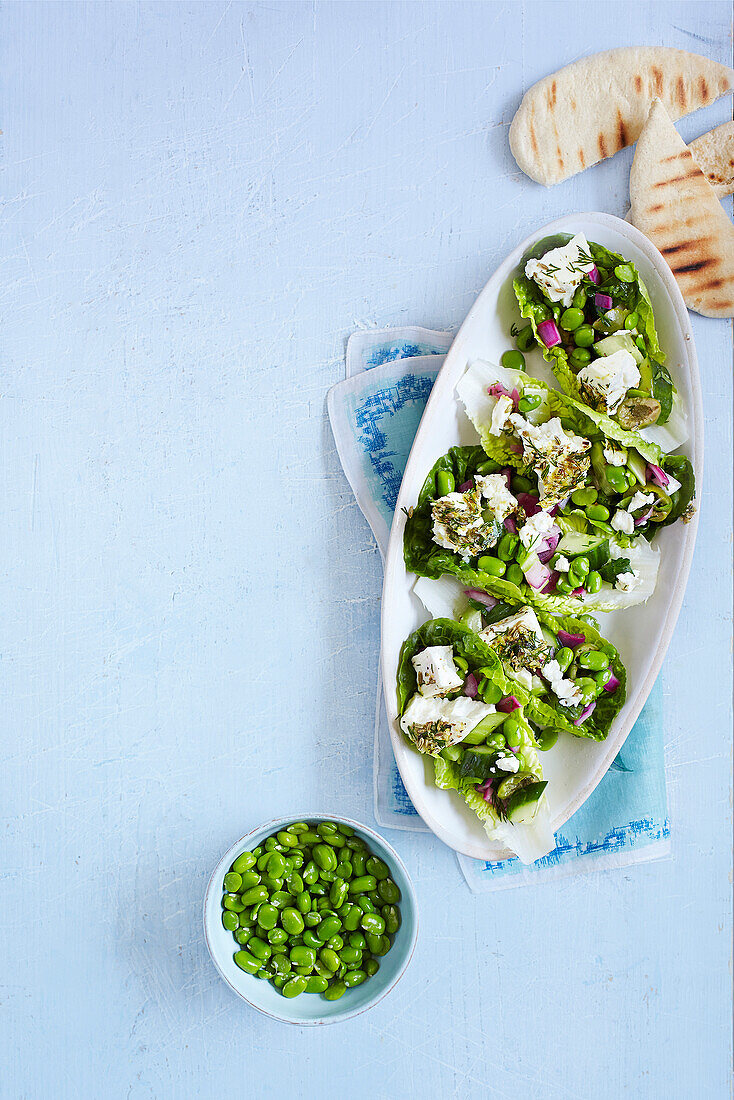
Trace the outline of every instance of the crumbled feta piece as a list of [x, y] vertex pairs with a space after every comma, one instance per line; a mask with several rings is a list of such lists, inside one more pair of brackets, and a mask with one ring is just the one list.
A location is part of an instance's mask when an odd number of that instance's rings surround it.
[[492, 414], [490, 429], [490, 434], [495, 435], [499, 435], [505, 427], [510, 413], [515, 405], [510, 397], [502, 395], [497, 398]]
[[618, 574], [616, 578], [615, 587], [624, 591], [632, 591], [639, 583], [639, 575], [634, 571], [631, 571]]
[[549, 507], [569, 496], [573, 489], [584, 481], [590, 465], [589, 451], [591, 447], [590, 440], [564, 430], [559, 418], [555, 417], [539, 425], [534, 425], [518, 414], [511, 414], [509, 418], [523, 444], [523, 458], [537, 473], [541, 504], [545, 507]]
[[454, 663], [452, 645], [428, 647], [413, 657], [412, 662], [416, 673], [419, 692], [424, 696], [443, 696], [462, 687], [463, 679], [459, 674]]
[[570, 562], [564, 555], [560, 555], [556, 560], [553, 567], [556, 571], [561, 572], [568, 572], [570, 568]]
[[634, 532], [634, 517], [628, 512], [623, 509], [618, 509], [611, 520], [611, 525], [613, 529], [627, 535], [632, 535]]
[[485, 520], [482, 509], [481, 492], [475, 487], [464, 493], [454, 492], [437, 499], [432, 506], [433, 532], [433, 541], [443, 548], [457, 552], [466, 561], [495, 545], [499, 537], [496, 524], [488, 524]]
[[626, 448], [621, 447], [610, 441], [605, 444], [603, 448], [603, 454], [606, 461], [610, 466], [622, 467], [626, 464], [627, 456]]
[[628, 389], [636, 387], [640, 381], [640, 373], [635, 360], [631, 353], [623, 348], [612, 354], [600, 357], [581, 369], [577, 376], [578, 382], [597, 400], [605, 407], [608, 413], [613, 414], [624, 399]]
[[518, 759], [515, 756], [511, 755], [509, 756], [499, 757], [496, 761], [496, 767], [501, 770], [508, 773], [517, 773], [520, 767]]
[[495, 711], [494, 706], [462, 695], [450, 700], [442, 697], [417, 694], [412, 697], [400, 722], [401, 729], [416, 745], [420, 751], [432, 755], [438, 755], [445, 746], [458, 743], [489, 714]]
[[541, 510], [527, 520], [519, 531], [520, 540], [526, 549], [530, 549], [543, 540], [553, 529], [555, 525], [553, 518], [546, 512]]
[[569, 707], [576, 705], [581, 702], [583, 694], [573, 681], [564, 677], [557, 660], [553, 659], [542, 668], [543, 675], [549, 682], [561, 705]]
[[674, 478], [669, 474], [665, 473], [668, 479], [668, 484], [664, 487], [664, 491], [669, 495], [671, 495], [681, 488], [681, 483]]
[[486, 499], [491, 510], [499, 522], [516, 510], [518, 502], [507, 486], [507, 480], [504, 475], [495, 473], [483, 476], [475, 474], [475, 483], [480, 490], [482, 497]]
[[633, 513], [646, 508], [655, 501], [656, 497], [654, 493], [645, 493], [637, 491], [633, 496], [627, 505], [627, 511]]
[[595, 265], [590, 255], [588, 242], [583, 234], [577, 234], [564, 246], [553, 249], [544, 254], [541, 259], [532, 259], [527, 262], [525, 268], [525, 275], [536, 282], [552, 302], [560, 302], [567, 307], [571, 305], [574, 293], [582, 281], [584, 274], [592, 270]]

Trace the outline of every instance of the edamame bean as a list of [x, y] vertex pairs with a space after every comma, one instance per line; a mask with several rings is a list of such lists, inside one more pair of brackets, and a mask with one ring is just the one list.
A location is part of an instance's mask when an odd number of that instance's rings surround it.
[[596, 334], [590, 325], [585, 324], [575, 330], [573, 335], [576, 346], [586, 348], [590, 347], [594, 342]]
[[536, 741], [540, 750], [543, 751], [548, 751], [557, 742], [558, 736], [558, 731], [550, 728], [538, 731], [536, 737]]
[[343, 981], [336, 981], [329, 985], [327, 989], [323, 993], [324, 999], [331, 1001], [339, 999], [346, 991], [346, 986]]
[[262, 960], [252, 955], [247, 951], [242, 950], [234, 953], [233, 957], [235, 964], [247, 973], [253, 975], [262, 967]]
[[222, 914], [222, 926], [228, 931], [235, 931], [239, 926], [239, 919], [237, 914], [231, 910], [225, 909]]
[[571, 496], [572, 501], [580, 507], [584, 508], [595, 503], [598, 498], [598, 491], [593, 487], [587, 486], [575, 490]]
[[591, 353], [589, 349], [585, 347], [575, 347], [570, 354], [570, 359], [573, 364], [579, 366], [583, 366], [589, 363], [591, 359]]
[[621, 282], [630, 283], [634, 281], [635, 277], [634, 273], [630, 266], [625, 263], [614, 268], [614, 274]]
[[304, 945], [293, 947], [290, 952], [290, 961], [295, 966], [313, 968], [316, 960], [316, 953], [314, 949]]
[[582, 668], [597, 672], [599, 672], [609, 667], [609, 657], [601, 650], [588, 650], [579, 655], [578, 659], [578, 663]]
[[537, 394], [532, 394], [519, 399], [518, 406], [519, 412], [524, 414], [537, 408], [541, 403], [541, 397]]
[[486, 573], [490, 576], [498, 578], [504, 576], [506, 569], [506, 563], [498, 558], [487, 556], [482, 556], [478, 561], [478, 565], [480, 570]]
[[[347, 860], [342, 860], [337, 864], [336, 873], [337, 876], [343, 879], [348, 880], [352, 877], [353, 869], [351, 862]], [[457, 663], [457, 659], [455, 656], [454, 660], [457, 667], [461, 667]]]
[[627, 480], [623, 471], [620, 467], [606, 466], [604, 473], [606, 478], [613, 490], [618, 493], [623, 493], [627, 487]]
[[312, 928], [318, 925], [321, 920], [321, 914], [317, 911], [313, 909], [304, 915], [304, 923], [307, 928]]
[[296, 907], [303, 916], [310, 912], [312, 903], [309, 893], [304, 890], [296, 896]]
[[346, 987], [351, 988], [356, 987], [366, 980], [367, 976], [366, 972], [359, 970], [349, 970], [344, 976], [343, 980]]
[[606, 521], [609, 519], [610, 513], [609, 509], [604, 505], [598, 504], [593, 504], [585, 509], [588, 518], [594, 520]]
[[331, 903], [337, 908], [343, 904], [348, 894], [348, 884], [343, 878], [336, 878], [332, 884], [330, 889], [329, 896]]
[[341, 962], [350, 967], [358, 967], [362, 960], [362, 951], [356, 948], [349, 946], [342, 949], [339, 955]]
[[585, 290], [583, 287], [579, 287], [573, 295], [572, 304], [576, 309], [583, 309], [587, 300], [587, 295]]
[[379, 969], [379, 964], [376, 959], [370, 958], [364, 962], [364, 968], [368, 976], [371, 977], [377, 973]]
[[274, 947], [279, 946], [286, 943], [288, 936], [285, 930], [279, 927], [275, 927], [267, 933], [268, 942]]
[[331, 872], [335, 871], [338, 861], [333, 848], [327, 844], [322, 843], [315, 846], [313, 850], [313, 858], [317, 865], [321, 871]]
[[336, 953], [332, 949], [324, 947], [319, 953], [319, 958], [323, 965], [332, 972], [338, 971], [340, 965], [340, 961]]
[[536, 341], [531, 324], [520, 329], [515, 337], [516, 345], [521, 352], [525, 352], [530, 350], [536, 345]]
[[[230, 894], [224, 895], [222, 907], [238, 912], [243, 911], [247, 905], [254, 903], [248, 900], [248, 896], [253, 891], [247, 891], [244, 895]], [[261, 887], [256, 887], [255, 891], [261, 891], [263, 895], [254, 900], [266, 900], [268, 891]]]
[[326, 946], [330, 949], [338, 953], [344, 948], [344, 941], [342, 936], [338, 935], [333, 936], [327, 941]]
[[281, 990], [283, 996], [290, 999], [298, 996], [306, 990], [308, 982], [306, 978], [302, 976], [296, 976], [285, 982]]
[[513, 475], [511, 479], [511, 485], [512, 491], [516, 494], [520, 492], [533, 492], [534, 488], [530, 480], [520, 475]]
[[354, 932], [359, 926], [360, 920], [361, 922], [362, 911], [358, 905], [351, 905], [349, 912], [344, 919], [344, 927], [347, 931]]
[[[376, 907], [369, 897], [365, 894], [358, 896], [356, 903], [362, 914], [372, 912], [374, 912]], [[360, 921], [361, 923], [361, 916]]]
[[278, 954], [273, 957], [272, 962], [273, 969], [277, 975], [284, 976], [290, 972], [292, 968], [292, 963], [290, 958], [284, 954]]
[[242, 876], [236, 872], [228, 872], [224, 877], [223, 883], [225, 890], [235, 893], [239, 891], [242, 885]]
[[505, 576], [507, 580], [518, 586], [524, 584], [524, 575], [520, 566], [515, 563], [508, 565]]
[[561, 328], [567, 331], [576, 331], [584, 322], [584, 314], [582, 309], [573, 306], [566, 309], [561, 316], [560, 323]]
[[304, 883], [310, 886], [317, 882], [319, 869], [314, 861], [310, 860], [303, 869], [302, 877], [304, 881]]
[[391, 879], [384, 879], [378, 885], [378, 892], [383, 901], [390, 904], [398, 904], [401, 899], [401, 893], [399, 888], [395, 882]]
[[[371, 875], [364, 875], [352, 880], [349, 885], [349, 894], [359, 894], [374, 890], [377, 886], [377, 881], [375, 877]], [[389, 880], [381, 880], [384, 882]]]
[[577, 687], [582, 693], [582, 703], [587, 704], [596, 698], [599, 689], [597, 683], [592, 679], [588, 677], [580, 677], [575, 682]]
[[600, 574], [596, 571], [591, 571], [588, 575], [585, 582], [585, 586], [588, 592], [594, 594], [600, 591], [602, 584], [602, 579]]
[[372, 954], [381, 957], [388, 953], [392, 946], [389, 937], [383, 935], [379, 937], [371, 937], [372, 942], [376, 940], [378, 941], [374, 947], [369, 938], [368, 941]]
[[252, 936], [254, 932], [248, 928], [240, 928], [234, 933], [234, 937], [237, 943], [244, 946]]
[[328, 988], [328, 980], [318, 975], [313, 975], [308, 978], [305, 991], [308, 993], [324, 993]]
[[382, 908], [381, 912], [385, 925], [385, 930], [387, 934], [392, 935], [396, 934], [400, 927], [400, 912], [397, 906], [385, 904]]
[[272, 948], [270, 944], [254, 936], [248, 942], [248, 949], [253, 956], [260, 959], [265, 960], [269, 959], [272, 953]]
[[238, 856], [233, 863], [231, 869], [232, 871], [240, 874], [251, 870], [256, 864], [256, 857], [251, 851], [245, 851]]
[[507, 531], [502, 537], [497, 547], [497, 556], [504, 562], [511, 562], [514, 558], [519, 542], [519, 537]]
[[635, 329], [639, 321], [639, 317], [636, 311], [632, 311], [626, 316], [624, 323], [624, 328], [628, 330]]
[[380, 936], [385, 932], [385, 921], [378, 913], [367, 913], [362, 916], [361, 926], [365, 933]]
[[441, 497], [445, 496], [455, 491], [455, 479], [453, 475], [450, 471], [443, 470], [439, 470], [436, 475], [436, 485], [437, 495]]
[[572, 662], [574, 657], [573, 650], [567, 647], [563, 647], [556, 653], [555, 658], [562, 672], [566, 671]]
[[503, 722], [503, 730], [508, 746], [513, 747], [518, 747], [521, 742], [520, 726], [516, 719], [509, 717]]
[[521, 371], [525, 371], [525, 359], [521, 351], [511, 350], [506, 350], [501, 357], [501, 365], [507, 369], [511, 369]]
[[318, 927], [317, 934], [322, 944], [342, 930], [342, 925], [340, 919], [336, 916], [332, 915], [325, 918]]
[[278, 921], [279, 911], [276, 907], [269, 903], [265, 903], [259, 908], [257, 920], [260, 926], [267, 931], [274, 929]]
[[303, 917], [298, 909], [289, 907], [283, 910], [281, 914], [281, 922], [282, 926], [289, 935], [300, 935], [303, 931], [305, 927]]

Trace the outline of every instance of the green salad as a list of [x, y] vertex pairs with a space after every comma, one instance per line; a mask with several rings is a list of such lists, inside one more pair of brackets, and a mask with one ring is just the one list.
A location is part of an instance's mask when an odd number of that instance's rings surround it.
[[536, 339], [566, 394], [605, 414], [625, 429], [636, 431], [669, 423], [677, 395], [658, 340], [651, 298], [633, 262], [578, 234], [545, 239], [537, 244], [523, 262], [513, 285], [521, 314], [530, 321], [531, 330], [516, 334], [519, 344], [527, 350]]

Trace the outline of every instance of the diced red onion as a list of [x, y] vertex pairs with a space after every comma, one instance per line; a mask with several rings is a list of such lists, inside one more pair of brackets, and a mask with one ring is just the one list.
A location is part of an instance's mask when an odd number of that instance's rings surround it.
[[458, 492], [463, 493], [467, 491], [472, 488], [473, 484], [472, 480], [470, 479], [458, 486], [457, 489]]
[[544, 345], [548, 348], [556, 346], [562, 342], [561, 336], [555, 321], [550, 319], [542, 322], [537, 326], [538, 333]]
[[612, 693], [620, 686], [620, 682], [618, 678], [612, 673], [609, 679], [604, 686], [604, 691]]
[[495, 607], [498, 602], [498, 600], [483, 590], [476, 588], [469, 588], [464, 590], [464, 594], [475, 601], [484, 605], [489, 609]]
[[569, 594], [573, 597], [579, 597], [579, 598], [585, 594], [585, 589], [583, 586], [579, 586]]
[[636, 518], [634, 522], [636, 527], [642, 525], [647, 522], [652, 512], [653, 508], [649, 507], [640, 517]]
[[515, 387], [509, 395], [512, 399], [515, 411], [517, 411], [518, 406], [520, 397], [519, 396], [519, 391]]
[[574, 719], [573, 725], [580, 726], [589, 717], [596, 707], [596, 701], [593, 701], [587, 705], [581, 713], [578, 718]]
[[651, 481], [665, 490], [670, 482], [668, 476], [660, 466], [652, 464], [648, 464], [647, 469], [647, 475]]
[[550, 579], [541, 591], [543, 594], [547, 594], [555, 592], [560, 573], [554, 570], [550, 573]]
[[506, 479], [507, 488], [510, 489], [511, 485], [511, 479], [514, 472], [512, 468], [508, 467], [501, 469], [500, 474]]
[[530, 586], [537, 590], [542, 590], [548, 583], [551, 578], [551, 571], [543, 564], [539, 561], [532, 564], [525, 574], [525, 579]]
[[503, 522], [506, 530], [512, 534], [517, 534], [517, 526], [513, 516], [506, 516]]
[[501, 699], [496, 705], [496, 710], [505, 713], [511, 713], [521, 705], [515, 696], [509, 695]]
[[561, 530], [557, 525], [553, 525], [549, 532], [544, 535], [540, 543], [540, 548], [544, 554], [549, 555], [545, 557], [541, 557], [541, 552], [537, 551], [539, 559], [543, 562], [547, 561], [549, 556], [554, 552], [562, 536]]
[[564, 647], [574, 649], [585, 642], [585, 635], [582, 633], [574, 634], [561, 629], [557, 630], [557, 637]]
[[586, 273], [588, 277], [594, 284], [598, 285], [601, 281], [601, 277], [599, 271], [595, 265], [590, 271]]
[[487, 392], [489, 396], [497, 397], [504, 396], [510, 396], [510, 392], [505, 387], [502, 383], [497, 382], [487, 387]]
[[474, 673], [470, 673], [466, 678], [464, 685], [464, 695], [472, 699], [476, 698], [478, 691], [478, 682]]
[[538, 497], [532, 494], [526, 493], [519, 493], [517, 496], [517, 500], [522, 506], [529, 518], [541, 510]]
[[596, 292], [594, 298], [596, 308], [601, 311], [605, 311], [610, 310], [613, 306], [613, 300], [611, 296], [602, 292]]

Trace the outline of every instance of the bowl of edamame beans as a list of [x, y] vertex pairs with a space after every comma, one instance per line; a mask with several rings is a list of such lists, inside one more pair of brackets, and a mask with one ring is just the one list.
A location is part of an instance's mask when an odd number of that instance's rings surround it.
[[325, 1024], [354, 1017], [379, 1002], [395, 986], [410, 962], [417, 938], [418, 914], [414, 889], [404, 865], [393, 848], [373, 830], [357, 822], [324, 814], [278, 818], [248, 833], [225, 853], [211, 876], [204, 903], [204, 935], [215, 966], [229, 986], [249, 1004], [275, 1019], [301, 1025]]

